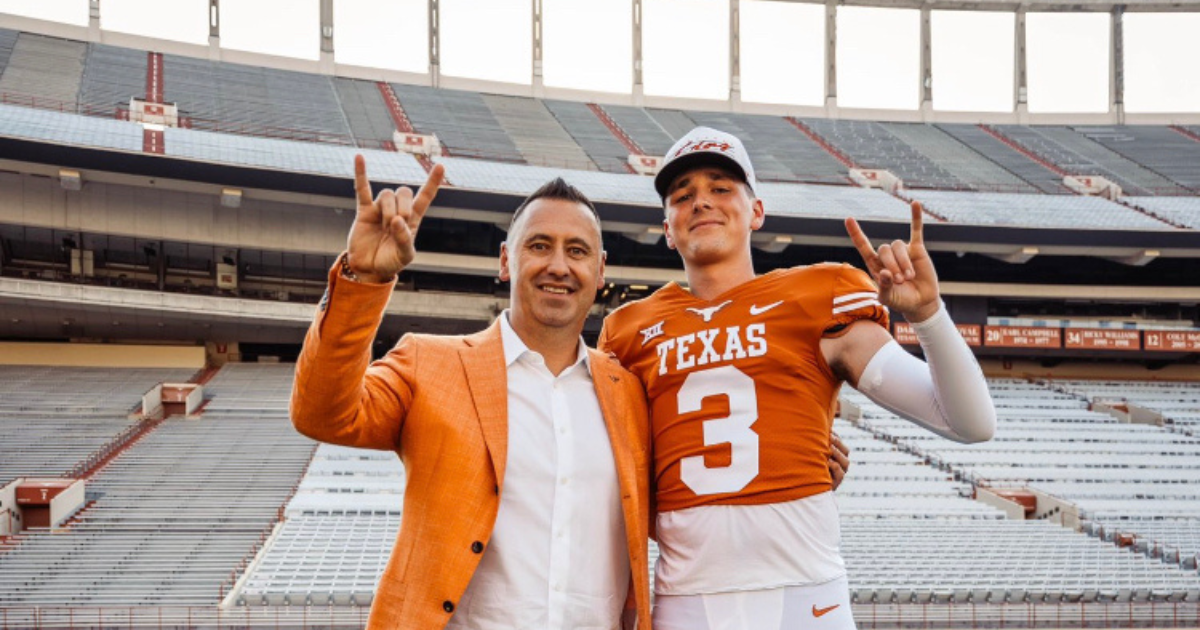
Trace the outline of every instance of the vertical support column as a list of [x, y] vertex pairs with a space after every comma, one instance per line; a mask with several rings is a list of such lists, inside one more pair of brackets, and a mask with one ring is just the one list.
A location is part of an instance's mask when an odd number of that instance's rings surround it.
[[730, 110], [736, 112], [741, 111], [740, 67], [740, 0], [729, 0], [730, 11], [729, 16], [729, 96]]
[[219, 4], [220, 0], [209, 0], [208, 16], [209, 28], [209, 58], [217, 61], [220, 57], [220, 11]]
[[1110, 76], [1110, 113], [1114, 118], [1116, 124], [1124, 124], [1125, 119], [1124, 104], [1123, 17], [1125, 5], [1115, 5], [1111, 11]]
[[165, 245], [163, 240], [157, 241], [157, 248], [155, 254], [156, 263], [157, 285], [160, 292], [165, 290], [166, 276], [166, 266]]
[[1027, 97], [1028, 93], [1026, 50], [1026, 22], [1027, 14], [1025, 10], [1019, 8], [1016, 12], [1015, 24], [1014, 69], [1014, 109], [1019, 123], [1023, 124], [1027, 123], [1028, 113]]
[[320, 45], [319, 64], [322, 71], [332, 73], [334, 68], [334, 13], [333, 9], [334, 0], [320, 0]]
[[100, 0], [89, 0], [89, 19], [88, 24], [89, 38], [93, 41], [100, 41], [100, 31], [101, 5]]
[[540, 98], [544, 97], [543, 55], [543, 0], [532, 0], [531, 4], [532, 10], [532, 86], [534, 97]]
[[435, 88], [440, 86], [440, 11], [439, 0], [428, 0], [428, 23], [429, 65], [430, 85]]
[[632, 0], [632, 51], [633, 77], [632, 96], [634, 105], [640, 106], [643, 102], [644, 93], [643, 72], [642, 31], [643, 0]]
[[825, 7], [825, 103], [826, 116], [836, 117], [838, 107], [837, 102], [837, 70], [836, 53], [837, 31], [837, 0], [827, 0]]
[[924, 120], [928, 120], [933, 108], [933, 104], [931, 32], [931, 10], [927, 4], [920, 9], [920, 49], [919, 72], [919, 110]]

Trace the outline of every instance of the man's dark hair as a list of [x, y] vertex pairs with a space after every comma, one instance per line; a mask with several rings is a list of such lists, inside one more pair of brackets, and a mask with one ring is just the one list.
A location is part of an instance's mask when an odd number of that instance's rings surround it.
[[527, 206], [539, 199], [557, 199], [584, 205], [591, 211], [599, 228], [600, 224], [600, 218], [593, 202], [581, 191], [560, 177], [558, 177], [545, 183], [526, 198], [514, 212], [511, 219], [508, 232], [511, 234], [513, 228]]

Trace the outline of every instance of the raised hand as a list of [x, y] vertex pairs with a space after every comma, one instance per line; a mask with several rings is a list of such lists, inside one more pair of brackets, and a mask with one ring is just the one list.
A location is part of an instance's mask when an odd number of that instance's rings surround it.
[[923, 242], [923, 211], [920, 203], [915, 201], [911, 205], [912, 216], [910, 243], [899, 239], [875, 249], [854, 218], [848, 218], [845, 222], [847, 231], [872, 276], [880, 287], [879, 300], [885, 307], [901, 312], [909, 322], [921, 322], [936, 314], [940, 303], [939, 289], [936, 271]]
[[386, 189], [372, 200], [370, 183], [367, 178], [364, 157], [358, 154], [355, 158], [355, 186], [357, 202], [356, 216], [348, 237], [348, 262], [351, 269], [363, 282], [391, 282], [415, 257], [415, 238], [421, 222], [444, 179], [444, 168], [440, 164], [433, 167], [425, 183], [415, 195], [410, 188]]

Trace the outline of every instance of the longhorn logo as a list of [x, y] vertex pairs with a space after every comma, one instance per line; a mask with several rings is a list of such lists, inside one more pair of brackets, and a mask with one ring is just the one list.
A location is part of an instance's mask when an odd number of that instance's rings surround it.
[[732, 302], [732, 300], [726, 300], [726, 301], [718, 305], [704, 309], [700, 309], [689, 307], [685, 309], [703, 318], [704, 322], [709, 323], [716, 314], [716, 313]]

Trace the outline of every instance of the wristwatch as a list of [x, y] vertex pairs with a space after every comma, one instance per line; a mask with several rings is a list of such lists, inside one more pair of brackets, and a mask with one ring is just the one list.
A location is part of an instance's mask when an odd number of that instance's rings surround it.
[[[349, 263], [349, 254], [348, 252], [341, 257], [340, 270], [340, 276], [354, 282], [367, 282], [363, 280], [354, 272]], [[382, 281], [381, 283], [385, 284], [396, 281], [396, 276], [394, 275], [387, 280]]]
[[342, 277], [355, 282], [360, 282], [359, 278], [349, 265], [349, 253], [347, 253], [341, 257], [340, 272]]

